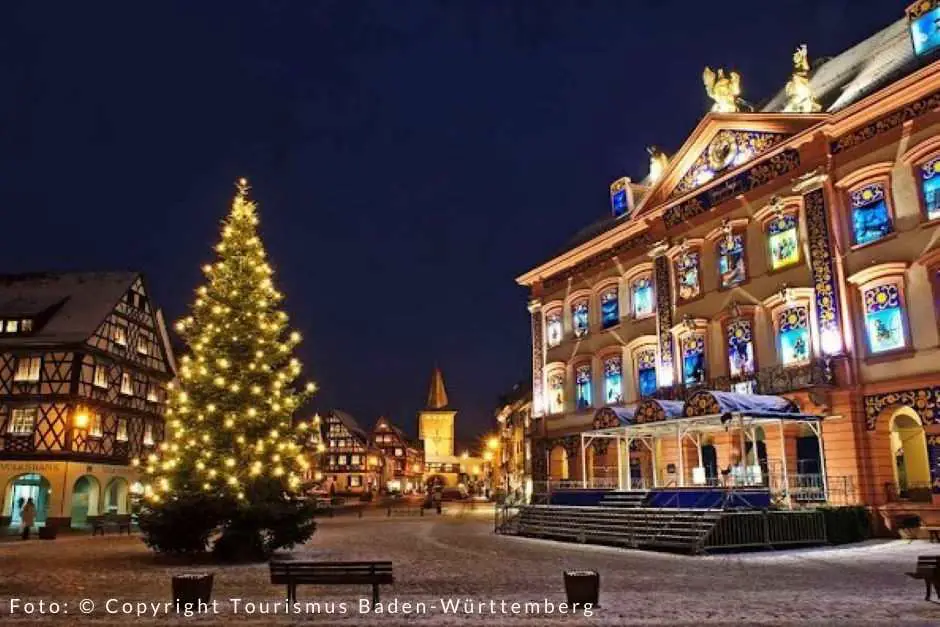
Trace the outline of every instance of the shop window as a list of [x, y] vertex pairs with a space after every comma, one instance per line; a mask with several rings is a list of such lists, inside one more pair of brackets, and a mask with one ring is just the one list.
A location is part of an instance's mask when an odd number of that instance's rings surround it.
[[600, 299], [602, 328], [607, 329], [619, 324], [619, 314], [618, 291], [617, 286], [612, 286], [602, 291]]
[[620, 356], [608, 357], [603, 363], [604, 367], [604, 385], [605, 403], [609, 405], [622, 403], [623, 399], [622, 392], [622, 359]]
[[592, 373], [590, 364], [585, 364], [577, 367], [575, 371], [575, 376], [577, 400], [577, 409], [584, 409], [592, 406]]
[[900, 291], [897, 283], [887, 283], [863, 290], [863, 299], [865, 315], [865, 326], [870, 351], [873, 355], [906, 347], [906, 336]]

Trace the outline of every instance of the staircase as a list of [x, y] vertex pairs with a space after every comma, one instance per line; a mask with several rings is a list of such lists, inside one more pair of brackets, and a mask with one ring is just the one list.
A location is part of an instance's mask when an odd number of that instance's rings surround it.
[[627, 491], [611, 492], [604, 495], [598, 505], [604, 507], [633, 508], [640, 508], [645, 504], [649, 491], [635, 490]]
[[721, 518], [722, 512], [718, 510], [683, 508], [603, 507], [580, 507], [542, 505], [521, 507], [514, 531], [519, 535], [640, 548], [661, 549], [697, 553], [702, 551], [706, 540]]

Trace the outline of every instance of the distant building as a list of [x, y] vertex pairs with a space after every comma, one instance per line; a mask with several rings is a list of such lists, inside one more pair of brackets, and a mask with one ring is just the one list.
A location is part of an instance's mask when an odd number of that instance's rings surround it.
[[455, 453], [455, 421], [457, 410], [450, 407], [444, 383], [443, 373], [436, 367], [432, 375], [426, 407], [418, 415], [419, 435], [424, 453], [425, 483], [440, 485], [444, 487], [455, 487], [480, 475], [483, 469], [483, 460], [465, 453], [458, 457]]
[[532, 492], [532, 448], [530, 431], [532, 406], [532, 389], [530, 383], [519, 383], [502, 398], [496, 414], [499, 443], [498, 452], [498, 459], [494, 461], [493, 487], [515, 499], [528, 499]]
[[423, 455], [421, 449], [411, 444], [400, 429], [389, 422], [387, 418], [381, 417], [377, 421], [372, 434], [374, 446], [382, 450], [385, 457], [385, 462], [390, 468], [390, 477], [385, 488], [390, 492], [411, 492], [422, 489], [422, 475], [424, 468]]
[[373, 445], [370, 435], [362, 429], [351, 415], [339, 410], [331, 410], [323, 419], [326, 444], [322, 466], [324, 476], [323, 489], [341, 495], [353, 495], [379, 491], [385, 485], [385, 459], [381, 449]]
[[38, 523], [81, 526], [90, 514], [129, 512], [131, 491], [138, 485], [138, 470], [130, 465], [131, 460], [153, 454], [163, 439], [167, 384], [174, 378], [175, 366], [162, 315], [150, 298], [143, 275], [131, 272], [0, 275], [0, 482], [2, 502], [0, 524], [19, 524], [19, 503], [32, 497], [36, 505]]

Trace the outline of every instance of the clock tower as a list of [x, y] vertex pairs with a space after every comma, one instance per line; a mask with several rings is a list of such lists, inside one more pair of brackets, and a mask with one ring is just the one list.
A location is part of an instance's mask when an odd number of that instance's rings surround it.
[[439, 368], [435, 368], [432, 374], [426, 406], [419, 414], [419, 422], [418, 429], [419, 437], [423, 442], [426, 463], [438, 461], [450, 460], [454, 455], [454, 430], [456, 411], [450, 408], [442, 374]]

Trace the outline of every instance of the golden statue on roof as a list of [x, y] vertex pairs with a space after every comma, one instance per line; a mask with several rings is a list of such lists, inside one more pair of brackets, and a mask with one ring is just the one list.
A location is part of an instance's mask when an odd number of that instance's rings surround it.
[[821, 111], [821, 105], [815, 100], [809, 79], [810, 68], [808, 60], [807, 46], [803, 44], [796, 49], [793, 58], [793, 73], [790, 80], [786, 85], [785, 92], [787, 97], [787, 101], [784, 107], [784, 112], [809, 113]]
[[660, 178], [667, 167], [669, 162], [668, 156], [656, 146], [650, 146], [646, 148], [650, 156], [649, 182], [654, 183]]
[[726, 77], [722, 68], [718, 68], [717, 75], [710, 67], [706, 67], [703, 73], [703, 80], [708, 96], [715, 102], [710, 111], [722, 113], [738, 112], [737, 99], [741, 92], [740, 75], [733, 71]]

